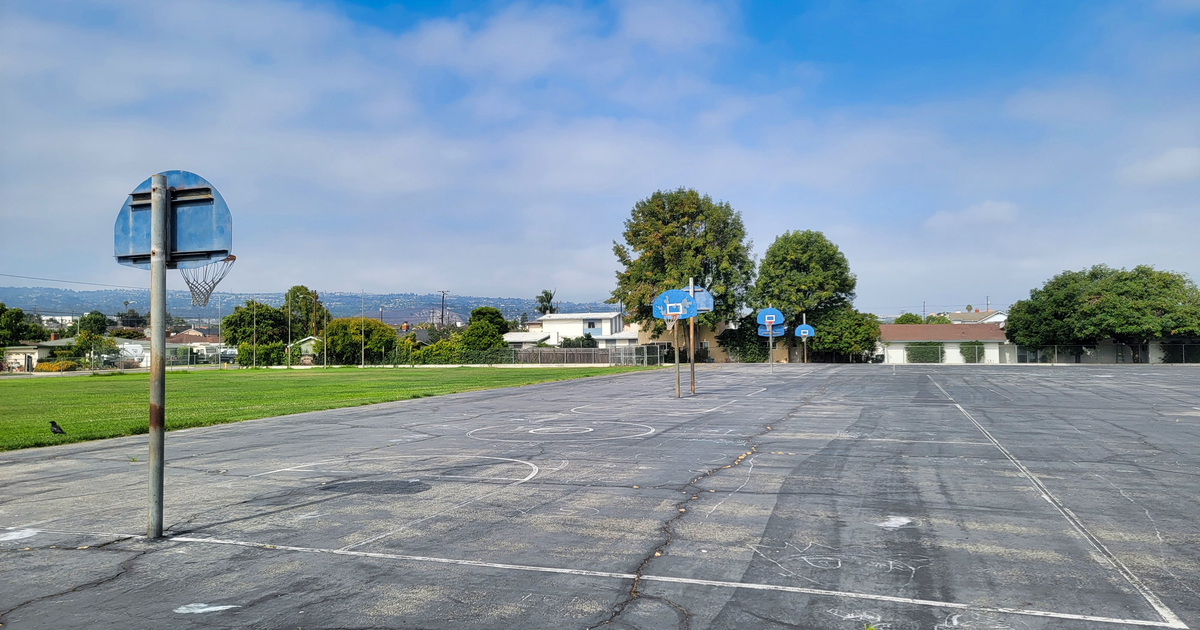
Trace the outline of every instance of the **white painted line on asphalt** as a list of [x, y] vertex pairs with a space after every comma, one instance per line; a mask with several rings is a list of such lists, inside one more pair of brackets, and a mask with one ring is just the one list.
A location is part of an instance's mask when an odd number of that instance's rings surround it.
[[760, 389], [747, 395], [747, 397], [753, 396], [764, 391], [766, 391], [767, 387], [764, 387]]
[[[1093, 534], [1085, 527], [1080, 519], [1056, 497], [1050, 491], [1046, 485], [994, 437], [994, 436], [956, 401], [955, 405], [976, 427], [1041, 493], [1043, 498], [1052, 505], [1095, 550], [1136, 589], [1165, 622], [1164, 627], [1187, 629], [1187, 627], [1144, 583]], [[955, 400], [931, 376], [927, 375], [949, 400]]]
[[[997, 614], [1007, 614], [1150, 627], [1159, 627], [1187, 630], [1187, 626], [1178, 620], [1166, 622], [1127, 619], [1013, 608], [982, 606], [959, 603], [781, 585], [735, 582], [655, 575], [642, 575], [640, 581], [765, 591], [771, 591], [862, 600], [876, 601]], [[293, 552], [337, 555], [510, 570], [629, 580], [637, 579], [636, 574], [579, 569], [525, 565], [411, 555], [300, 547], [220, 539], [177, 536], [170, 541], [234, 546]]]
[[290, 467], [250, 475], [247, 477], [255, 477], [273, 474], [281, 472], [296, 471], [297, 469], [304, 468], [311, 466], [344, 461], [347, 458], [342, 458], [338, 459], [334, 459], [305, 463]]

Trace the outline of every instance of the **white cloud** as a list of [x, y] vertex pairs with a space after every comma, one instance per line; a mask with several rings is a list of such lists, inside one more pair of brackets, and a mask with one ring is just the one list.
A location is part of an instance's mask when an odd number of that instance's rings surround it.
[[1119, 176], [1124, 181], [1135, 184], [1150, 184], [1200, 179], [1200, 147], [1180, 147], [1171, 149], [1156, 158], [1132, 164], [1119, 171]]
[[1022, 89], [1009, 98], [1005, 104], [1005, 112], [1013, 118], [1037, 122], [1077, 125], [1098, 123], [1111, 119], [1114, 114], [1111, 94], [1094, 86], [1077, 85], [1056, 87], [1045, 89]]
[[923, 224], [926, 228], [938, 231], [951, 231], [961, 229], [970, 229], [984, 226], [1010, 224], [1017, 220], [1019, 212], [1017, 206], [1010, 202], [988, 200], [968, 207], [960, 211], [939, 211], [929, 217]]

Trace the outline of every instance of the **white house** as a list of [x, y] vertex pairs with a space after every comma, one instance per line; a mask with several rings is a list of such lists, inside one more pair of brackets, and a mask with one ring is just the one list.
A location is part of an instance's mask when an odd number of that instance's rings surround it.
[[1017, 346], [1008, 342], [1002, 329], [998, 324], [880, 324], [879, 353], [883, 355], [885, 363], [979, 363], [992, 364], [1017, 362]]
[[1003, 311], [989, 309], [982, 311], [976, 309], [973, 311], [946, 313], [945, 316], [954, 324], [994, 324], [1003, 325], [1007, 319], [1007, 312]]
[[576, 338], [589, 334], [598, 341], [598, 346], [602, 348], [637, 345], [637, 330], [626, 330], [621, 313], [616, 311], [599, 313], [558, 313], [544, 315], [528, 323], [528, 333], [507, 333], [504, 338], [511, 346], [517, 343], [528, 343], [527, 338], [515, 335], [530, 335], [537, 333], [549, 335], [544, 342], [550, 345], [558, 345], [562, 338]]

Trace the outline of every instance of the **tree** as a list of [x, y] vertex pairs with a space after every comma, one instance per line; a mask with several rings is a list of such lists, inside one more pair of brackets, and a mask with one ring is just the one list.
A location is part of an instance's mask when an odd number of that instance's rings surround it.
[[256, 342], [260, 345], [277, 342], [286, 342], [287, 334], [286, 311], [252, 300], [247, 300], [244, 306], [235, 306], [234, 311], [222, 319], [222, 333], [225, 343], [236, 346], [242, 343], [252, 343]]
[[[144, 315], [139, 313], [136, 309], [128, 308], [127, 310], [117, 315], [117, 319], [121, 326], [132, 328], [144, 328], [149, 320], [148, 313]], [[128, 306], [128, 300], [124, 303]]]
[[971, 304], [967, 304], [966, 307], [965, 311], [968, 312], [968, 313], [973, 312], [973, 307]]
[[7, 308], [4, 303], [0, 303], [0, 347], [17, 345], [24, 341], [42, 341], [49, 338], [49, 333], [43, 327], [30, 323], [22, 309], [18, 308]]
[[[398, 339], [395, 329], [376, 319], [356, 317], [357, 318], [339, 318], [331, 321], [326, 332], [330, 361], [347, 365], [358, 364], [364, 355], [367, 361], [379, 361], [395, 349]], [[317, 353], [323, 352], [322, 344], [318, 344]], [[365, 329], [365, 345], [363, 333]]]
[[554, 305], [554, 299], [556, 291], [548, 290], [543, 290], [536, 298], [537, 305], [534, 310], [542, 315], [556, 313], [558, 308]]
[[[765, 362], [768, 357], [768, 338], [758, 336], [757, 331], [756, 315], [750, 314], [737, 320], [736, 325], [728, 327], [717, 336], [718, 344], [735, 360], [739, 362]], [[780, 340], [776, 339], [776, 344]]]
[[88, 330], [82, 330], [75, 339], [73, 351], [74, 355], [80, 357], [95, 354], [110, 354], [116, 352], [117, 348], [115, 341], [111, 338], [96, 334]]
[[482, 321], [486, 321], [491, 323], [501, 336], [510, 330], [508, 321], [504, 317], [501, 311], [493, 307], [478, 307], [472, 310], [468, 322], [468, 330], [470, 325]]
[[1066, 271], [1051, 278], [1039, 289], [1031, 290], [1029, 299], [1018, 301], [1010, 309], [1005, 332], [1009, 340], [1026, 347], [1041, 347], [1051, 345], [1088, 346], [1109, 338], [1131, 347], [1135, 362], [1143, 361], [1140, 350], [1141, 345], [1160, 338], [1200, 338], [1200, 289], [1184, 274], [1156, 270], [1149, 266], [1139, 266], [1129, 270], [1097, 265], [1082, 271]]
[[128, 339], [132, 339], [134, 340], [147, 338], [143, 331], [132, 329], [124, 328], [112, 331], [111, 336], [115, 338]]
[[849, 306], [855, 295], [856, 277], [851, 273], [847, 259], [838, 248], [819, 231], [789, 231], [778, 237], [768, 249], [759, 267], [758, 281], [755, 286], [754, 299], [757, 307], [773, 306], [782, 312], [788, 325], [787, 338], [789, 343], [794, 343], [794, 331], [806, 316], [814, 321], [819, 321], [829, 313]]
[[[459, 337], [459, 343], [464, 350], [471, 351], [482, 351], [505, 348], [506, 344], [499, 329], [490, 318], [476, 318], [473, 311], [471, 322]], [[493, 311], [500, 312], [488, 307], [480, 307], [487, 308]]]
[[560, 341], [559, 347], [564, 348], [598, 348], [598, 341], [589, 333], [585, 333], [583, 336], [575, 338], [564, 337]]
[[813, 324], [817, 333], [809, 342], [809, 347], [818, 357], [823, 354], [825, 359], [837, 360], [844, 358], [849, 361], [869, 361], [875, 353], [880, 334], [879, 322], [875, 314], [861, 313], [848, 306], [827, 313]]
[[902, 314], [894, 320], [894, 324], [921, 324], [925, 323], [921, 317], [913, 313], [906, 313], [908, 312]]
[[751, 246], [740, 215], [726, 202], [718, 203], [692, 189], [680, 188], [672, 191], [657, 191], [634, 205], [629, 219], [625, 221], [624, 245], [614, 242], [614, 253], [624, 269], [617, 272], [617, 285], [607, 302], [623, 304], [631, 322], [642, 324], [654, 323], [653, 332], [656, 337], [665, 330], [665, 326], [653, 318], [652, 302], [663, 291], [687, 286], [689, 278], [694, 278], [697, 286], [705, 288], [714, 296], [714, 311], [700, 315], [698, 323], [709, 327], [736, 319], [745, 301], [754, 273]]
[[295, 285], [285, 293], [284, 302], [281, 309], [285, 319], [284, 342], [287, 336], [286, 320], [290, 309], [291, 319], [291, 331], [292, 341], [297, 341], [311, 335], [316, 336], [324, 329], [325, 323], [329, 317], [329, 312], [320, 300], [317, 292], [310, 289], [303, 285]]
[[952, 324], [951, 320], [947, 317], [942, 315], [929, 314], [922, 323], [927, 324]]
[[110, 323], [108, 318], [99, 311], [92, 311], [80, 318], [79, 323], [79, 334], [88, 333], [94, 336], [104, 336]]

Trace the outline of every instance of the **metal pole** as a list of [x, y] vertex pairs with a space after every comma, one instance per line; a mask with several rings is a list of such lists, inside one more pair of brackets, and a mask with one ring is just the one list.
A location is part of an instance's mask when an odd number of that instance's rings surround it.
[[[695, 395], [695, 347], [696, 343], [695, 336], [695, 317], [689, 319], [689, 352], [690, 374], [690, 386], [691, 394]], [[689, 278], [689, 293], [693, 300], [695, 295], [694, 278]]]
[[[807, 335], [802, 337], [804, 357], [803, 358], [803, 363], [807, 364]], [[802, 324], [806, 326], [806, 313], [802, 313]]]
[[253, 323], [252, 342], [252, 367], [257, 368], [256, 355], [256, 346], [257, 342], [256, 340], [257, 326], [256, 322], [257, 308], [256, 298], [252, 298], [252, 319]]
[[290, 369], [290, 358], [292, 339], [291, 333], [292, 323], [292, 310], [290, 306], [290, 291], [287, 296], [288, 320], [289, 329], [288, 332], [288, 346], [286, 350], [287, 357], [286, 362], [287, 369]]
[[680, 361], [678, 344], [679, 330], [677, 320], [673, 328], [674, 337], [675, 381], [676, 398], [681, 398], [680, 389]]
[[360, 368], [365, 368], [365, 291], [360, 291], [361, 302], [360, 307]]
[[768, 360], [770, 373], [773, 373], [773, 323], [767, 323], [769, 343], [768, 348]]
[[149, 439], [149, 455], [148, 512], [147, 537], [151, 539], [161, 538], [163, 529], [163, 494], [165, 435], [165, 353], [166, 323], [166, 275], [168, 258], [167, 243], [169, 203], [169, 196], [165, 175], [153, 175], [151, 195], [151, 351], [149, 417], [148, 427]]

